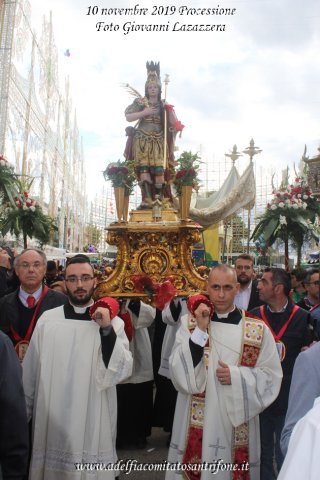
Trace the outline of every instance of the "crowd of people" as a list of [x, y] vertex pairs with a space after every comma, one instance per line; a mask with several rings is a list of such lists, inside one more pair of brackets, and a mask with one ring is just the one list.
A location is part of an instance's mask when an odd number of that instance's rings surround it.
[[[284, 269], [271, 267], [256, 276], [252, 256], [241, 254], [233, 266], [222, 264], [211, 269], [207, 281], [207, 291], [186, 298], [177, 296], [160, 311], [138, 299], [125, 300], [106, 297], [93, 301], [93, 295], [99, 275], [86, 255], [79, 254], [68, 260], [66, 267], [61, 269], [54, 261], [48, 261], [43, 251], [31, 247], [17, 254], [6, 248], [0, 248], [0, 478], [7, 480], [65, 480], [90, 478], [115, 479], [120, 472], [112, 468], [84, 473], [80, 465], [116, 465], [118, 450], [145, 448], [154, 426], [161, 427], [168, 433], [168, 463], [186, 467], [186, 478], [208, 480], [214, 472], [217, 479], [293, 479], [301, 469], [293, 469], [295, 453], [299, 448], [299, 431], [307, 436], [318, 416], [319, 406], [313, 404], [320, 393], [320, 377], [318, 372], [320, 303], [319, 270], [293, 270], [289, 274]], [[181, 468], [166, 471], [166, 480], [181, 480]], [[308, 478], [316, 478], [317, 463], [310, 461], [314, 470]]]

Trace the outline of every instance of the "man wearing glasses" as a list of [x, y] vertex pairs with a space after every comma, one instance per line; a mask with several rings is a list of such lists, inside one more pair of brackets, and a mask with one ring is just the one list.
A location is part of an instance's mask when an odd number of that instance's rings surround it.
[[117, 315], [119, 308], [118, 301], [109, 297], [100, 298], [95, 304], [92, 298], [96, 280], [88, 258], [84, 255], [77, 255], [68, 262], [65, 274], [66, 285], [69, 301], [63, 306], [45, 312], [39, 320], [23, 363], [23, 382], [26, 399], [28, 419], [33, 418], [33, 441], [30, 471], [30, 478], [35, 479], [63, 480], [89, 478], [113, 479], [117, 474], [114, 469], [117, 458], [115, 449], [117, 414], [116, 385], [132, 374], [132, 356], [129, 350], [129, 343], [124, 330], [124, 323]]
[[269, 407], [260, 414], [261, 456], [261, 480], [272, 480], [276, 478], [274, 466], [276, 464], [278, 473], [282, 465], [283, 457], [280, 447], [280, 438], [283, 427], [288, 406], [288, 399], [294, 363], [302, 348], [309, 344], [308, 333], [309, 314], [304, 310], [293, 304], [289, 296], [291, 288], [291, 277], [283, 268], [266, 268], [258, 284], [259, 296], [266, 304], [251, 310], [251, 313], [262, 319], [269, 328], [275, 340], [283, 372], [283, 379], [279, 395]]
[[320, 298], [320, 294], [319, 283], [320, 285], [319, 276], [319, 271], [312, 269], [307, 271], [303, 284], [305, 287], [307, 294], [302, 300], [296, 304], [305, 310], [309, 311], [314, 307], [319, 304]]
[[67, 297], [63, 294], [49, 289], [42, 283], [46, 272], [47, 259], [43, 251], [36, 249], [31, 248], [23, 250], [14, 260], [14, 268], [20, 282], [20, 287], [15, 291], [7, 295], [0, 299], [0, 329], [10, 337], [21, 362], [28, 348], [30, 340], [38, 319], [45, 311], [56, 307], [62, 305], [67, 302]]
[[248, 311], [264, 303], [260, 300], [259, 295], [257, 288], [257, 282], [254, 278], [254, 270], [253, 266], [254, 262], [252, 257], [247, 254], [242, 254], [237, 257], [235, 264], [235, 268], [237, 276], [238, 283], [240, 284], [240, 288], [235, 297], [235, 305], [238, 307]]

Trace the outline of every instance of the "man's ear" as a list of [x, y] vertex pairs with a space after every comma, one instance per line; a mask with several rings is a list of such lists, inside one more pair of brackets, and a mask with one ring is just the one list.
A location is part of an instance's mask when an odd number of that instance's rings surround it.
[[284, 293], [284, 285], [282, 284], [277, 284], [274, 288], [274, 289], [276, 292], [277, 293]]

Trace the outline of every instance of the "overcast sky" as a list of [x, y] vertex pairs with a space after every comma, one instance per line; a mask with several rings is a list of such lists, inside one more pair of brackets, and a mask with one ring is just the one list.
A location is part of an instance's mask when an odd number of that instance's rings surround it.
[[[40, 31], [39, 23], [42, 16], [52, 11], [54, 32], [59, 55], [59, 71], [70, 74], [72, 93], [77, 111], [78, 123], [83, 138], [89, 191], [97, 191], [97, 179], [103, 184], [101, 172], [108, 162], [122, 158], [125, 142], [124, 129], [128, 125], [124, 117], [124, 109], [133, 99], [119, 84], [127, 82], [143, 94], [146, 77], [146, 60], [160, 61], [162, 81], [166, 73], [170, 75], [167, 100], [175, 106], [177, 116], [185, 126], [182, 137], [177, 142], [180, 151], [186, 150], [199, 151], [201, 145], [203, 157], [210, 162], [222, 160], [235, 143], [243, 151], [252, 137], [263, 152], [256, 157], [257, 165], [269, 166], [280, 169], [298, 163], [306, 143], [310, 157], [316, 155], [320, 140], [320, 0], [238, 0], [214, 2], [197, 0], [176, 2], [108, 0], [91, 3], [91, 14], [87, 16], [89, 4], [88, 0], [30, 0], [34, 25]], [[188, 15], [180, 13], [179, 6], [194, 8], [236, 8], [234, 16]], [[175, 23], [178, 29], [183, 24], [225, 24], [225, 31], [199, 32], [172, 31]], [[136, 25], [162, 24], [168, 26], [167, 32], [124, 32], [123, 25], [127, 22]], [[102, 9], [130, 8], [136, 5], [148, 10], [146, 15], [102, 15]], [[118, 31], [96, 31], [97, 21], [120, 26]], [[164, 15], [160, 8], [167, 6], [170, 15]], [[67, 48], [70, 52], [70, 58], [63, 55]], [[246, 157], [241, 163], [247, 165]]]

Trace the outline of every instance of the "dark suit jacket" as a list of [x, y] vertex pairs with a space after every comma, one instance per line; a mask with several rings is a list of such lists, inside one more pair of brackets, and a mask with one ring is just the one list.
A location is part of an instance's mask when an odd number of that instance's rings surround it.
[[[22, 383], [22, 370], [16, 354], [10, 341], [7, 336], [0, 332], [0, 478], [21, 480], [26, 475], [27, 471], [29, 439], [25, 400]], [[1, 476], [1, 468], [3, 476]]]
[[250, 297], [249, 302], [247, 309], [247, 311], [249, 311], [254, 308], [258, 306], [262, 305], [265, 303], [260, 300], [259, 295], [257, 288], [257, 284], [258, 284], [257, 280], [253, 280], [252, 285]]
[[[283, 378], [279, 394], [277, 398], [266, 410], [276, 416], [286, 414], [290, 386], [293, 368], [296, 359], [300, 352], [302, 347], [308, 345], [308, 328], [309, 316], [308, 312], [299, 307], [281, 338], [286, 348], [286, 354], [284, 359], [281, 364], [283, 372]], [[272, 330], [278, 334], [289, 318], [292, 312], [294, 305], [289, 298], [288, 304], [284, 312], [271, 312], [266, 306], [264, 310], [266, 318]], [[249, 312], [262, 319], [260, 308], [256, 308]]]
[[[11, 324], [15, 330], [19, 330], [19, 324], [23, 319], [19, 318], [19, 310], [18, 306], [20, 301], [18, 297], [19, 289], [5, 296], [0, 299], [0, 329], [11, 338], [12, 342], [15, 344], [10, 328]], [[43, 298], [36, 316], [36, 322], [44, 311], [63, 305], [68, 302], [68, 297], [62, 293], [49, 289], [45, 297]]]

